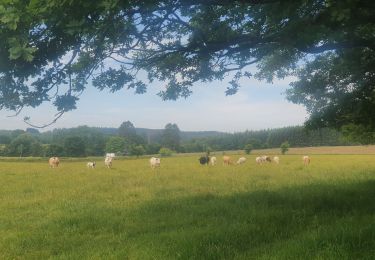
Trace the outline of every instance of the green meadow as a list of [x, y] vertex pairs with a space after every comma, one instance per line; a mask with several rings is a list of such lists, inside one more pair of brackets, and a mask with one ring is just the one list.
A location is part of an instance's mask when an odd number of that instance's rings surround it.
[[[197, 155], [163, 158], [159, 169], [151, 170], [147, 158], [114, 160], [113, 169], [106, 169], [102, 160], [98, 161], [96, 169], [87, 169], [85, 160], [63, 160], [57, 169], [49, 169], [47, 161], [0, 161], [0, 259], [375, 259], [375, 155], [311, 155], [311, 165], [303, 166], [301, 155], [290, 155], [280, 156], [280, 164], [255, 164], [255, 155], [246, 156], [248, 161], [242, 165], [222, 166], [220, 154], [216, 166], [200, 166]], [[241, 155], [232, 155], [233, 160]]]

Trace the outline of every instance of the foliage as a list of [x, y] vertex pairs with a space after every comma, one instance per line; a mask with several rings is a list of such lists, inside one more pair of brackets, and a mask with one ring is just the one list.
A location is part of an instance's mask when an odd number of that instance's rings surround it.
[[30, 148], [31, 150], [31, 155], [33, 156], [40, 157], [44, 157], [46, 153], [45, 149], [46, 148], [42, 146], [41, 143], [36, 141], [32, 143]]
[[0, 135], [0, 144], [9, 144], [11, 141], [12, 140], [10, 136], [6, 135]]
[[125, 139], [121, 137], [115, 136], [109, 138], [106, 144], [106, 148], [105, 149], [107, 153], [112, 153], [123, 154], [125, 149]]
[[38, 156], [43, 155], [43, 151], [39, 143], [35, 138], [30, 135], [25, 133], [25, 134], [18, 135], [15, 139], [12, 140], [10, 144], [6, 147], [6, 149], [5, 153], [9, 156], [17, 156], [21, 157], [30, 156]]
[[160, 148], [159, 153], [161, 157], [167, 157], [172, 155], [173, 153], [174, 152], [170, 149], [165, 147], [161, 147], [163, 148]]
[[[297, 77], [287, 94], [292, 102], [305, 105], [310, 114], [308, 125], [312, 127], [339, 127], [351, 123], [363, 125], [375, 130], [375, 94], [374, 89], [375, 61], [374, 16], [375, 2], [370, 0], [329, 0], [325, 1], [315, 0], [277, 1], [273, 0], [243, 1], [194, 0], [186, 1], [153, 1], [143, 0], [135, 2], [102, 0], [96, 1], [83, 1], [38, 0], [30, 1], [13, 0], [0, 3], [0, 62], [0, 109], [19, 111], [25, 107], [35, 107], [44, 102], [52, 101], [59, 112], [56, 117], [76, 108], [76, 102], [89, 83], [100, 90], [118, 91], [123, 88], [131, 89], [136, 93], [145, 93], [149, 82], [157, 80], [165, 86], [158, 96], [165, 100], [191, 96], [193, 83], [222, 80], [229, 74], [232, 76], [225, 94], [230, 95], [238, 91], [240, 79], [250, 77], [268, 81], [293, 75]], [[147, 80], [140, 80], [138, 75], [140, 71], [147, 73]], [[257, 65], [255, 73], [250, 72], [251, 65]], [[25, 118], [25, 122], [30, 122], [30, 118]]]
[[251, 144], [246, 144], [244, 148], [246, 154], [250, 154], [253, 149], [253, 145]]
[[129, 140], [133, 140], [136, 135], [136, 131], [134, 126], [130, 121], [126, 121], [121, 124], [118, 130], [118, 135], [121, 137], [125, 138]]
[[347, 124], [342, 127], [341, 130], [343, 134], [343, 138], [344, 138], [349, 141], [364, 144], [371, 144], [375, 143], [375, 131], [368, 126], [351, 124]]
[[[56, 144], [51, 144], [47, 146], [46, 152], [46, 156], [49, 157], [59, 156], [63, 156], [65, 155], [64, 151], [64, 147]], [[71, 156], [73, 155], [68, 155], [68, 154], [66, 155]]]
[[254, 149], [275, 148], [279, 148], [282, 143], [286, 140], [288, 140], [291, 146], [295, 147], [318, 146], [351, 145], [356, 143], [352, 141], [344, 139], [341, 133], [336, 130], [326, 128], [314, 130], [308, 130], [301, 126], [297, 126], [293, 127], [288, 127], [271, 129], [254, 131], [248, 131], [231, 134], [225, 134], [218, 136], [189, 140], [183, 143], [181, 147], [185, 147], [187, 152], [203, 152], [205, 147], [210, 147], [214, 150], [240, 150], [244, 149], [243, 144], [251, 144]]
[[85, 145], [85, 153], [88, 155], [103, 155], [105, 146], [106, 140], [103, 134], [98, 129], [85, 126], [78, 126], [80, 127], [65, 129], [54, 129], [53, 131], [49, 131], [41, 134], [39, 137], [44, 143], [50, 144], [54, 144], [64, 146], [64, 142], [67, 137], [80, 137], [84, 141]]
[[288, 152], [290, 146], [288, 141], [286, 141], [282, 143], [280, 147], [281, 151], [281, 152], [283, 155], [287, 152]]
[[133, 155], [137, 156], [138, 158], [141, 155], [145, 154], [146, 150], [145, 149], [142, 145], [133, 145], [135, 146], [131, 146], [130, 150], [130, 154]]
[[81, 157], [86, 156], [85, 145], [85, 144], [84, 140], [80, 137], [76, 136], [71, 136], [73, 137], [67, 137], [64, 141], [64, 149], [66, 156], [73, 157]]
[[32, 128], [27, 128], [26, 131], [26, 133], [28, 133], [32, 135], [39, 135], [40, 133], [38, 129]]
[[[180, 141], [179, 147], [177, 152], [183, 153], [196, 152], [206, 152], [208, 148], [211, 151], [240, 150], [244, 149], [243, 143], [252, 145], [253, 149], [274, 148], [278, 148], [287, 139], [292, 147], [320, 146], [327, 146], [369, 144], [375, 142], [371, 135], [364, 134], [368, 132], [356, 126], [349, 126], [342, 128], [343, 134], [333, 129], [324, 128], [315, 130], [308, 130], [301, 126], [252, 131], [239, 132], [234, 134], [213, 132], [179, 132], [179, 136], [184, 136], [184, 141]], [[162, 146], [159, 142], [163, 140], [163, 135], [157, 136], [165, 131], [160, 129], [148, 131], [150, 129], [142, 129], [141, 134], [149, 137], [150, 143], [140, 142], [131, 143], [126, 139], [122, 138], [117, 135], [117, 129], [102, 129], [93, 127], [81, 126], [81, 127], [66, 129], [57, 129], [32, 135], [35, 141], [40, 142], [44, 147], [39, 152], [37, 147], [35, 154], [50, 156], [55, 156], [70, 155], [64, 148], [65, 139], [71, 137], [79, 137], [83, 140], [85, 149], [84, 153], [88, 156], [101, 156], [107, 152], [114, 152], [120, 154], [131, 154], [132, 147], [142, 145], [145, 150], [145, 154], [157, 154]], [[19, 151], [14, 152], [14, 147], [11, 153], [9, 153], [9, 144], [19, 136], [26, 133], [21, 130], [0, 130], [0, 141], [4, 140], [5, 143], [2, 149], [2, 154], [9, 156], [19, 156]], [[146, 140], [138, 134], [136, 136], [143, 140]], [[197, 136], [205, 136], [198, 139]]]
[[180, 135], [180, 131], [177, 125], [177, 124], [168, 123], [165, 127], [165, 128], [162, 135], [162, 140], [161, 142], [163, 146], [172, 150], [177, 151], [179, 150], [180, 144], [180, 139], [181, 141]]
[[159, 153], [160, 149], [161, 149], [161, 145], [156, 143], [151, 143], [146, 145], [146, 149], [145, 153], [148, 154], [155, 154]]

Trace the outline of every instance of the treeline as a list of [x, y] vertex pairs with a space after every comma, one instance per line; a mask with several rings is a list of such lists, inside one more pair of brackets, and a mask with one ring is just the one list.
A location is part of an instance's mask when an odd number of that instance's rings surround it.
[[253, 131], [248, 131], [237, 133], [198, 139], [193, 139], [183, 144], [184, 152], [189, 152], [204, 151], [208, 148], [212, 150], [238, 150], [243, 149], [247, 144], [251, 144], [253, 149], [279, 148], [283, 142], [288, 142], [291, 147], [323, 146], [355, 145], [360, 143], [350, 141], [349, 139], [345, 137], [339, 132], [333, 129], [326, 128], [315, 130], [308, 130], [301, 126], [290, 127]]
[[[298, 126], [236, 133], [202, 132], [183, 134], [176, 124], [167, 124], [164, 129], [152, 130], [142, 129], [138, 131], [131, 122], [127, 121], [121, 124], [119, 128], [101, 128], [84, 126], [66, 129], [57, 129], [42, 133], [35, 129], [17, 130], [12, 131], [0, 130], [0, 156], [15, 156], [19, 157], [34, 156], [66, 156], [70, 157], [101, 156], [108, 152], [113, 152], [119, 155], [135, 155], [165, 153], [166, 155], [175, 152], [203, 152], [209, 150], [213, 151], [232, 150], [241, 150], [247, 145], [251, 145], [252, 149], [271, 148], [279, 147], [283, 142], [287, 141], [291, 147], [322, 146], [351, 145], [358, 144], [348, 140], [338, 131], [326, 128], [315, 130], [306, 130], [303, 126]], [[187, 138], [187, 136], [199, 136], [196, 138]]]

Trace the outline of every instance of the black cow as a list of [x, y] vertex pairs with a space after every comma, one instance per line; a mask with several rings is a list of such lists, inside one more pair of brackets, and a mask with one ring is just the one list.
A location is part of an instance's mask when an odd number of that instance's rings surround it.
[[206, 165], [204, 164], [208, 165], [210, 161], [210, 157], [208, 156], [201, 156], [199, 159], [199, 161], [201, 165]]

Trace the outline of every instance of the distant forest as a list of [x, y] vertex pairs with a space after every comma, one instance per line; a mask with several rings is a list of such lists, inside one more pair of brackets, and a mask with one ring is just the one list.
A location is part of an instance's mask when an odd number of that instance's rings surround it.
[[101, 156], [108, 152], [114, 152], [118, 155], [128, 155], [139, 156], [145, 154], [157, 154], [162, 151], [172, 153], [176, 152], [180, 153], [230, 150], [240, 150], [250, 144], [252, 149], [271, 148], [276, 148], [287, 141], [291, 147], [322, 146], [351, 145], [359, 144], [346, 138], [338, 131], [326, 128], [315, 130], [307, 130], [302, 126], [295, 126], [273, 129], [232, 133], [227, 133], [212, 131], [180, 131], [176, 124], [167, 124], [164, 129], [157, 129], [135, 128], [131, 122], [127, 121], [118, 128], [105, 128], [82, 126], [74, 128], [58, 129], [41, 133], [37, 129], [29, 128], [25, 130], [0, 130], [0, 156], [20, 157], [35, 156], [63, 156], [72, 157]]

